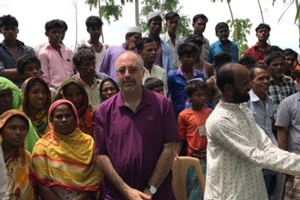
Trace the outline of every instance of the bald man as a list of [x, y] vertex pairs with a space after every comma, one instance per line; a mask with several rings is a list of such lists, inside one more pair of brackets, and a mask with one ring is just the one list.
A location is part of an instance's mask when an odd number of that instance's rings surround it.
[[207, 172], [205, 193], [204, 200], [267, 200], [268, 198], [262, 172], [262, 168], [293, 175], [300, 175], [300, 155], [284, 151], [275, 146], [264, 132], [256, 123], [251, 112], [244, 103], [248, 101], [250, 97], [248, 92], [250, 91], [250, 78], [248, 70], [243, 66], [239, 64], [227, 63], [217, 72], [217, 85], [221, 91], [223, 96], [219, 103], [206, 121], [206, 126], [208, 142], [207, 153]]
[[174, 199], [172, 188], [172, 177], [170, 171], [175, 155], [176, 147], [176, 142], [180, 140], [179, 134], [171, 101], [162, 95], [147, 90], [142, 84], [144, 70], [141, 59], [138, 55], [131, 51], [126, 51], [120, 55], [116, 61], [116, 71], [118, 83], [121, 88], [121, 92], [107, 100], [99, 107], [96, 113], [95, 124], [95, 129], [96, 151], [98, 164], [102, 168], [104, 176], [104, 186], [101, 190], [102, 199], [128, 199], [132, 200], [147, 199], [159, 200], [164, 199], [170, 200]]

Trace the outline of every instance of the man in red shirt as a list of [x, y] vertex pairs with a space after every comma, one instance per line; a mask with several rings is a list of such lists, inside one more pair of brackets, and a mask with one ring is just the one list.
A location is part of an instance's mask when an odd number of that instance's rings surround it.
[[268, 47], [270, 47], [271, 46], [267, 43], [268, 37], [269, 39], [271, 27], [269, 25], [262, 23], [261, 24], [260, 23], [256, 29], [255, 28], [257, 39], [258, 37], [258, 42], [253, 46], [247, 50], [245, 51], [244, 56], [251, 56], [257, 61], [255, 62], [263, 63], [265, 58], [265, 53]]

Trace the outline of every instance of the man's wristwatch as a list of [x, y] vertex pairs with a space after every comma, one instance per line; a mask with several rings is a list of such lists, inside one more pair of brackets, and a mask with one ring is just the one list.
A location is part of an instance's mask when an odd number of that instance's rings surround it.
[[147, 187], [147, 188], [152, 195], [154, 195], [156, 193], [157, 189], [156, 187], [148, 184]]

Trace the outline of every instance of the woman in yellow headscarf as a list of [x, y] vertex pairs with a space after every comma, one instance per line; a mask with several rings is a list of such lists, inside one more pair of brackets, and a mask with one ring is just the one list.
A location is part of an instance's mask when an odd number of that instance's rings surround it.
[[29, 120], [25, 113], [18, 110], [10, 110], [3, 113], [0, 117], [0, 130], [1, 146], [3, 151], [7, 174], [8, 180], [8, 185], [9, 199], [12, 200], [22, 199], [23, 200], [34, 200], [34, 182], [31, 175], [32, 171], [31, 166], [31, 155], [24, 147], [24, 142], [29, 130]]
[[78, 118], [76, 109], [70, 101], [66, 100], [57, 100], [51, 106], [48, 115], [50, 131], [39, 140], [36, 144], [33, 151], [33, 169], [37, 182], [38, 193], [42, 199], [71, 199], [75, 198], [82, 199], [95, 199], [102, 179], [102, 174], [96, 162], [96, 157], [94, 154], [95, 144], [93, 138], [89, 135], [82, 132], [78, 127], [79, 118]]
[[46, 83], [42, 78], [36, 77], [33, 77], [26, 79], [21, 88], [24, 94], [24, 97], [23, 110], [31, 120], [37, 133], [38, 133], [39, 137], [41, 137], [46, 133], [49, 131], [48, 120], [47, 115], [51, 102], [51, 93]]

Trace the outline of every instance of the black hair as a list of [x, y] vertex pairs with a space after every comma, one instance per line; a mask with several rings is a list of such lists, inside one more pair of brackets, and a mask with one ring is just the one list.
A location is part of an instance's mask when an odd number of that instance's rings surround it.
[[83, 58], [86, 58], [90, 60], [94, 60], [96, 59], [94, 51], [92, 49], [84, 47], [80, 47], [74, 55], [72, 59], [75, 66], [76, 67], [80, 67], [82, 63]]
[[268, 47], [265, 53], [265, 57], [266, 56], [271, 53], [271, 52], [278, 51], [282, 53], [284, 53], [284, 52], [279, 46], [273, 45], [269, 47]]
[[165, 20], [167, 21], [171, 20], [176, 17], [178, 17], [180, 21], [180, 17], [178, 13], [174, 12], [168, 12], [165, 16]]
[[225, 88], [225, 85], [228, 84], [233, 86], [235, 85], [235, 81], [234, 72], [232, 69], [232, 66], [236, 64], [232, 63], [229, 63], [231, 64], [228, 64], [228, 68], [227, 66], [227, 64], [225, 68], [223, 67], [219, 70], [216, 76], [217, 81], [217, 85], [221, 92], [224, 92]]
[[287, 48], [284, 50], [284, 54], [285, 56], [292, 55], [295, 57], [296, 60], [298, 56], [298, 53], [293, 50], [289, 48]]
[[102, 19], [101, 21], [100, 17], [96, 16], [90, 16], [87, 18], [85, 23], [87, 28], [89, 28], [95, 26], [99, 27], [101, 28], [103, 24]]
[[41, 64], [40, 60], [34, 55], [28, 54], [26, 55], [25, 55], [17, 59], [16, 64], [17, 71], [21, 74], [23, 74], [26, 64], [27, 65], [31, 63], [37, 63], [41, 69]]
[[191, 97], [196, 90], [199, 89], [207, 90], [207, 83], [203, 81], [199, 80], [190, 80], [186, 86], [185, 89], [186, 93], [188, 97]]
[[61, 22], [63, 31], [66, 32], [68, 29], [67, 23], [63, 20], [58, 20]]
[[256, 33], [261, 29], [267, 29], [270, 33], [271, 29], [271, 28], [268, 24], [262, 23], [258, 25], [255, 30], [256, 32]]
[[194, 16], [192, 21], [194, 22], [192, 23], [196, 23], [198, 19], [202, 19], [207, 21], [205, 22], [208, 22], [208, 18], [203, 14], [198, 14]]
[[282, 58], [285, 59], [285, 58], [284, 54], [280, 51], [274, 51], [272, 52], [266, 56], [265, 61], [266, 64], [269, 65], [270, 65], [273, 60], [278, 58]]
[[217, 36], [218, 31], [220, 28], [224, 28], [224, 27], [228, 29], [229, 29], [229, 27], [227, 23], [223, 22], [219, 22], [215, 27], [215, 33]]
[[151, 91], [158, 87], [164, 87], [164, 84], [162, 80], [155, 77], [150, 77], [146, 79], [144, 83], [144, 85], [147, 89]]
[[143, 49], [144, 44], [153, 42], [155, 41], [151, 38], [147, 37], [142, 37], [139, 41], [138, 39], [136, 46], [138, 53], [140, 53]]
[[100, 84], [99, 89], [100, 98], [103, 99], [102, 93], [101, 90], [102, 92], [102, 88], [104, 84], [104, 83], [109, 82], [111, 82], [114, 86], [118, 93], [120, 90], [120, 89], [117, 83], [111, 78], [106, 78], [102, 80]]
[[180, 44], [177, 49], [177, 50], [179, 57], [182, 57], [187, 54], [197, 53], [198, 51], [197, 47], [192, 45], [193, 44], [187, 43], [182, 43], [184, 44]]
[[22, 120], [26, 123], [27, 127], [27, 131], [29, 131], [29, 125], [30, 127], [29, 122], [28, 118], [27, 118], [20, 114], [16, 114], [14, 115], [13, 115], [10, 117], [9, 118], [5, 123], [3, 127], [2, 128], [4, 127], [6, 123], [7, 123], [11, 120], [15, 118]]
[[61, 20], [55, 19], [53, 20], [49, 20], [51, 21], [46, 22], [45, 27], [45, 31], [48, 32], [52, 29], [56, 28], [60, 28], [63, 29], [63, 24], [62, 26]]
[[188, 36], [184, 41], [186, 43], [193, 43], [197, 45], [199, 47], [201, 47], [203, 45], [204, 41], [203, 42], [203, 37], [196, 34], [192, 34]]
[[11, 15], [2, 15], [4, 16], [0, 17], [0, 29], [4, 27], [5, 26], [14, 26], [18, 27], [18, 22], [16, 18]]
[[256, 61], [252, 56], [248, 55], [247, 56], [243, 56], [238, 62], [238, 63], [247, 67], [250, 67], [256, 64]]
[[162, 17], [159, 15], [157, 16], [156, 16], [152, 18], [149, 20], [147, 25], [149, 26], [150, 24], [153, 20], [156, 21], [162, 21]]
[[216, 54], [213, 59], [214, 59], [215, 65], [220, 66], [221, 66], [227, 63], [231, 62], [232, 58], [231, 54], [227, 53], [228, 52], [224, 52], [222, 53]]
[[267, 70], [267, 66], [264, 64], [257, 64], [253, 65], [250, 67], [248, 69], [251, 81], [252, 79], [253, 81], [255, 77], [255, 73], [256, 69], [260, 69]]

